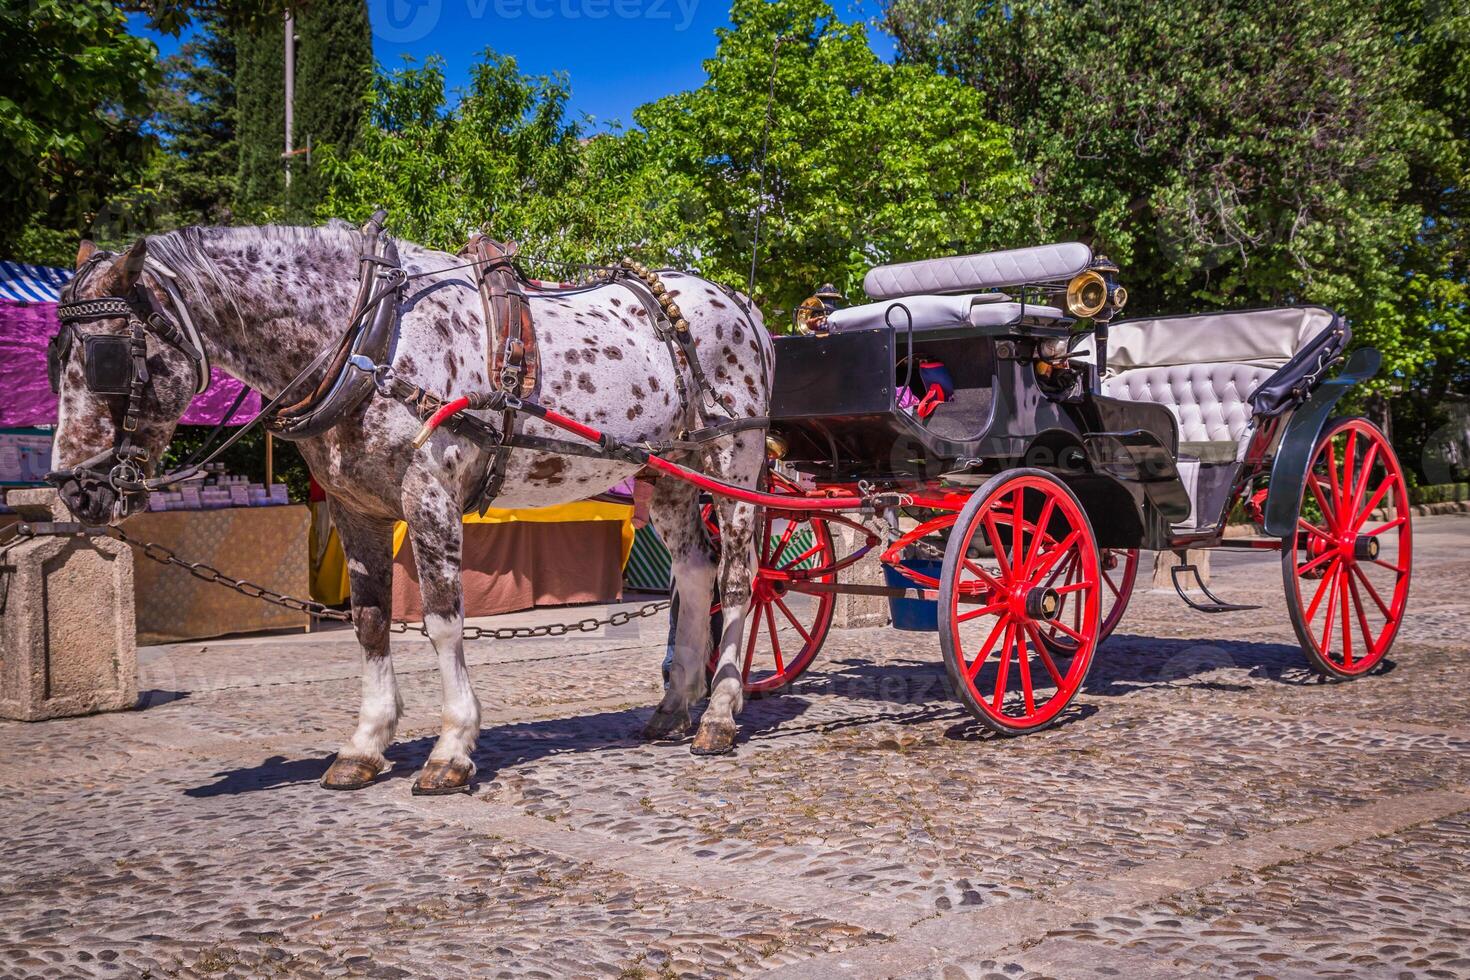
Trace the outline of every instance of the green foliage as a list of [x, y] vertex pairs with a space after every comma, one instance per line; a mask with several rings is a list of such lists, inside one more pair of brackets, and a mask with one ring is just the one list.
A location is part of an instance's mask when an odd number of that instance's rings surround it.
[[[336, 146], [342, 153], [350, 153], [364, 117], [374, 73], [371, 31], [365, 0], [316, 0], [300, 6], [296, 19], [297, 46], [295, 110], [293, 124], [293, 142], [296, 147]], [[300, 156], [292, 163], [292, 178], [287, 215], [292, 221], [309, 220], [325, 195], [321, 173]]]
[[237, 217], [245, 222], [269, 220], [280, 215], [285, 203], [284, 169], [281, 154], [284, 147], [284, 112], [283, 89], [284, 65], [284, 21], [272, 19], [235, 33], [237, 60], [235, 83], [237, 106], [236, 122], [238, 165], [235, 193]]
[[153, 91], [154, 125], [161, 138], [161, 152], [155, 154], [149, 183], [158, 197], [157, 226], [169, 228], [193, 224], [229, 224], [233, 215], [233, 200], [238, 170], [235, 90], [236, 54], [233, 35], [218, 16], [206, 16], [198, 23], [196, 35], [175, 55], [165, 60], [163, 81]]
[[127, 35], [124, 15], [106, 0], [5, 0], [0, 5], [0, 49], [8, 53], [0, 69], [0, 255], [70, 265], [78, 238], [89, 229], [118, 186], [127, 186], [141, 173], [148, 143], [139, 123], [147, 114], [147, 92], [156, 75], [156, 50], [149, 41]]
[[[647, 131], [653, 160], [674, 194], [663, 214], [690, 230], [705, 274], [743, 287], [749, 273], [755, 210], [761, 204], [758, 289], [769, 315], [784, 316], [820, 282], [831, 280], [847, 293], [859, 292], [862, 275], [872, 264], [1007, 245], [1014, 239], [1016, 203], [1025, 190], [1024, 176], [1014, 163], [1003, 130], [985, 118], [976, 92], [955, 80], [914, 67], [885, 65], [869, 48], [863, 27], [839, 22], [825, 0], [737, 0], [701, 87], [640, 108], [634, 117]], [[773, 43], [785, 37], [776, 53], [774, 91], [765, 166], [765, 199], [761, 201], [761, 150], [771, 86]]]

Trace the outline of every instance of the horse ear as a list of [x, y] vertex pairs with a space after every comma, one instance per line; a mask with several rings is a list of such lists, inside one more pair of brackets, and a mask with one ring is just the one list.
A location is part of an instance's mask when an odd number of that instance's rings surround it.
[[97, 251], [97, 247], [95, 243], [87, 239], [83, 239], [80, 244], [76, 259], [76, 268], [79, 270], [92, 256]]
[[128, 292], [137, 282], [144, 268], [147, 256], [146, 238], [139, 238], [126, 252], [112, 261], [110, 272], [109, 291], [116, 295], [122, 295]]

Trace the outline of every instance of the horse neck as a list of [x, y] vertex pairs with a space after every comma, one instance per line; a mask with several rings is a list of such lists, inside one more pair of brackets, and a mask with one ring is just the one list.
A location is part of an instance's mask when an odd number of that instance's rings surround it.
[[253, 228], [201, 229], [193, 241], [216, 275], [195, 276], [195, 282], [178, 284], [213, 362], [224, 372], [269, 397], [279, 392], [347, 327], [356, 286], [357, 235], [344, 229], [313, 229], [294, 232]]

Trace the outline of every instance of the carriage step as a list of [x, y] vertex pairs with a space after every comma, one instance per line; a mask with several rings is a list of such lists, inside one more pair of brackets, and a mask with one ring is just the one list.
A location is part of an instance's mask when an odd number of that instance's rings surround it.
[[[1170, 569], [1172, 580], [1177, 593], [1184, 602], [1194, 610], [1204, 613], [1224, 613], [1250, 610], [1262, 608], [1257, 605], [1227, 603], [1210, 591], [1201, 578], [1197, 567], [1192, 564], [1179, 564]], [[1192, 576], [1195, 587], [1210, 601], [1202, 603], [1191, 597], [1181, 582], [1181, 574]]]

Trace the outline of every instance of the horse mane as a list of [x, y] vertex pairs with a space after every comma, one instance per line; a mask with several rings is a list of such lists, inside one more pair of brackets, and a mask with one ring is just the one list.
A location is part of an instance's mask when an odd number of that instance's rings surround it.
[[260, 226], [190, 226], [146, 238], [149, 261], [159, 264], [176, 278], [184, 295], [202, 295], [211, 291], [221, 296], [243, 323], [237, 286], [220, 269], [210, 254], [208, 245], [228, 240], [233, 244], [247, 246], [254, 242], [287, 242], [309, 246], [316, 250], [329, 246], [344, 246], [348, 235], [356, 234], [356, 229], [341, 219], [333, 219], [323, 226], [264, 225]]

